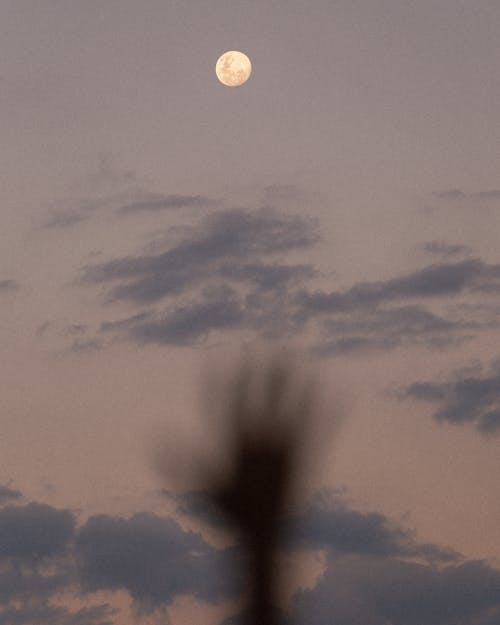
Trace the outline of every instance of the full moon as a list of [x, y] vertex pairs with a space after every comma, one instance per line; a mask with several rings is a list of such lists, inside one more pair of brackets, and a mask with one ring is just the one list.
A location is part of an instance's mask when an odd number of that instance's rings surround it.
[[246, 82], [250, 76], [252, 69], [250, 59], [243, 53], [239, 51], [225, 51], [217, 61], [215, 70], [218, 78], [221, 83], [227, 86], [234, 87], [240, 86]]

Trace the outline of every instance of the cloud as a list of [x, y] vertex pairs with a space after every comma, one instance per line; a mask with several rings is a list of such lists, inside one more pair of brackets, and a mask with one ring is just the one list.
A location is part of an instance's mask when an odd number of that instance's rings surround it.
[[315, 625], [338, 623], [345, 625], [422, 625], [490, 625], [497, 622], [500, 615], [500, 572], [484, 563], [472, 561], [440, 567], [388, 558], [349, 556], [340, 557], [336, 554], [331, 554], [328, 559], [327, 569], [313, 589], [300, 591], [295, 596], [292, 614], [294, 622]]
[[439, 256], [445, 260], [455, 256], [466, 255], [470, 254], [472, 250], [468, 246], [457, 244], [449, 244], [442, 241], [430, 241], [422, 244], [422, 249], [426, 252], [435, 256]]
[[[81, 281], [85, 285], [108, 284], [107, 298], [112, 301], [130, 300], [136, 304], [152, 306], [163, 300], [171, 300], [171, 305], [159, 309], [149, 308], [127, 318], [104, 322], [100, 331], [107, 333], [116, 332], [123, 338], [141, 343], [174, 344], [190, 344], [207, 336], [211, 331], [244, 328], [254, 330], [267, 337], [301, 332], [312, 318], [323, 336], [315, 348], [318, 353], [329, 356], [394, 348], [413, 345], [439, 349], [459, 345], [481, 330], [496, 328], [499, 322], [477, 309], [475, 317], [468, 319], [459, 311], [439, 314], [420, 303], [404, 303], [409, 300], [438, 302], [465, 292], [488, 295], [500, 292], [500, 265], [485, 263], [478, 259], [432, 264], [418, 270], [383, 281], [361, 282], [341, 291], [309, 291], [304, 286], [319, 274], [311, 264], [287, 264], [279, 261], [280, 254], [313, 247], [317, 239], [313, 224], [300, 218], [287, 216], [271, 211], [252, 213], [240, 211], [222, 211], [203, 218], [197, 226], [190, 227], [182, 241], [157, 254], [125, 257], [84, 268]], [[456, 252], [435, 244], [432, 248], [437, 252]]]
[[148, 193], [143, 196], [120, 206], [116, 209], [118, 213], [125, 214], [131, 214], [149, 212], [158, 212], [168, 210], [174, 210], [182, 208], [196, 208], [206, 206], [210, 206], [214, 204], [214, 200], [202, 195], [188, 195], [166, 194]]
[[360, 351], [389, 350], [400, 346], [415, 345], [436, 348], [454, 346], [464, 340], [461, 331], [473, 329], [471, 324], [453, 322], [433, 313], [421, 306], [404, 306], [388, 309], [365, 310], [330, 318], [323, 324], [326, 339], [318, 346], [317, 351], [324, 355], [334, 355], [351, 353]]
[[447, 200], [480, 199], [500, 199], [500, 189], [494, 189], [472, 192], [465, 192], [458, 188], [454, 188], [436, 192], [432, 194], [435, 198]]
[[72, 536], [75, 525], [75, 519], [72, 513], [67, 510], [54, 508], [44, 504], [30, 503], [23, 506], [9, 506], [0, 509], [0, 561], [12, 559], [33, 564], [60, 555], [64, 553]]
[[[224, 619], [220, 625], [246, 625], [255, 622], [255, 618], [251, 610], [246, 609]], [[273, 607], [269, 609], [271, 616], [270, 621], [275, 625], [289, 625], [291, 620], [287, 618], [286, 614], [281, 608]]]
[[213, 205], [215, 201], [203, 195], [181, 195], [153, 193], [140, 189], [129, 189], [129, 190], [105, 194], [90, 200], [67, 200], [63, 202], [70, 207], [53, 211], [41, 222], [41, 228], [48, 229], [60, 229], [73, 227], [92, 218], [92, 216], [111, 209], [116, 215], [128, 215], [150, 213], [158, 213], [162, 211], [190, 208], [208, 207]]
[[204, 207], [215, 205], [215, 200], [203, 195], [191, 195], [156, 193], [148, 190], [148, 182], [139, 178], [134, 171], [118, 169], [110, 156], [101, 153], [96, 171], [85, 179], [80, 186], [81, 198], [73, 197], [57, 200], [47, 216], [41, 221], [40, 228], [45, 229], [69, 229], [96, 216], [108, 210], [117, 215], [126, 215], [150, 213], [158, 213], [162, 211]]
[[169, 605], [177, 596], [188, 594], [207, 601], [214, 602], [235, 595], [240, 589], [236, 581], [223, 573], [230, 560], [229, 551], [217, 551], [209, 548], [198, 534], [182, 530], [176, 521], [170, 518], [164, 519], [148, 513], [140, 513], [128, 519], [102, 515], [90, 518], [79, 532], [76, 541], [81, 583], [87, 591], [125, 589], [143, 609], [153, 609], [161, 605]]
[[[54, 603], [61, 593], [73, 588], [76, 581], [75, 569], [71, 554], [75, 528], [75, 518], [69, 510], [59, 509], [43, 504], [31, 503], [23, 506], [10, 506], [0, 509], [0, 622], [4, 625], [22, 625], [34, 623], [41, 625], [112, 625], [111, 616], [114, 612], [108, 605], [94, 605], [74, 612], [69, 608]], [[10, 499], [22, 496], [18, 492], [2, 487], [5, 495]]]
[[412, 532], [399, 526], [380, 513], [368, 512], [360, 512], [348, 506], [344, 500], [327, 491], [322, 491], [316, 495], [304, 510], [293, 516], [288, 520], [291, 530], [290, 546], [311, 549], [324, 549], [342, 554], [355, 554], [367, 556], [417, 558], [444, 562], [457, 560], [459, 556], [455, 551], [431, 544], [418, 543]]
[[[112, 623], [114, 611], [106, 604], [92, 606], [92, 592], [126, 590], [139, 608], [147, 611], [170, 604], [178, 596], [187, 594], [212, 603], [236, 596], [241, 592], [242, 582], [234, 565], [237, 560], [238, 549], [217, 550], [207, 545], [200, 535], [182, 529], [174, 519], [142, 513], [126, 518], [103, 515], [91, 517], [80, 528], [76, 527], [74, 515], [68, 510], [54, 508], [46, 504], [30, 503], [23, 506], [11, 506], [0, 509], [0, 623], [32, 623], [70, 625], [101, 625]], [[72, 610], [61, 597], [86, 592], [87, 608], [77, 611]], [[231, 574], [226, 573], [231, 566]]]
[[317, 275], [317, 272], [309, 265], [286, 265], [277, 263], [269, 264], [255, 262], [241, 265], [229, 264], [221, 266], [221, 277], [243, 283], [248, 283], [255, 286], [264, 291], [278, 289], [278, 288], [285, 289], [300, 283]]
[[[413, 532], [398, 525], [382, 514], [358, 511], [348, 505], [345, 500], [328, 490], [318, 492], [303, 509], [286, 517], [283, 521], [287, 538], [283, 548], [290, 549], [332, 550], [342, 554], [352, 554], [387, 557], [417, 558], [438, 562], [447, 562], [459, 560], [460, 555], [451, 549], [431, 544], [417, 542]], [[175, 493], [166, 492], [165, 496], [177, 503], [177, 512], [199, 520], [213, 527], [222, 528], [226, 526], [225, 520], [207, 493], [202, 491], [189, 491], [184, 493]]]
[[21, 287], [20, 286], [15, 280], [10, 279], [6, 279], [4, 280], [0, 280], [0, 294], [5, 293], [12, 292], [17, 290]]
[[[449, 310], [445, 317], [419, 303], [427, 300], [429, 305], [466, 292], [478, 294], [496, 294], [500, 289], [500, 265], [484, 263], [476, 258], [463, 261], [433, 264], [416, 271], [384, 281], [361, 282], [341, 291], [299, 291], [294, 300], [296, 319], [305, 323], [314, 318], [322, 333], [322, 338], [316, 349], [319, 354], [330, 355], [393, 349], [400, 346], [418, 345], [430, 348], [440, 348], [454, 346], [473, 337], [477, 331], [497, 327], [498, 321], [486, 316], [486, 309], [477, 309], [479, 317], [467, 319], [460, 311], [456, 314]], [[421, 300], [416, 303], [405, 303], [411, 300]]]
[[0, 604], [7, 604], [13, 601], [21, 601], [45, 600], [49, 597], [59, 592], [67, 586], [71, 579], [71, 571], [68, 577], [68, 568], [60, 565], [56, 567], [55, 571], [49, 573], [45, 571], [41, 572], [35, 569], [22, 566], [18, 558], [7, 565], [4, 563], [0, 572]]
[[76, 208], [69, 211], [53, 213], [42, 222], [41, 227], [47, 229], [57, 229], [70, 228], [82, 222], [87, 221], [90, 217], [88, 210], [84, 208]]
[[163, 490], [161, 494], [177, 504], [177, 513], [189, 516], [197, 519], [213, 527], [224, 528], [228, 528], [227, 520], [213, 500], [207, 492], [198, 490], [196, 491], [189, 491], [181, 493], [174, 493], [169, 491]]
[[500, 361], [493, 363], [489, 371], [481, 375], [467, 372], [459, 372], [449, 380], [444, 382], [417, 382], [408, 386], [399, 396], [403, 399], [413, 399], [426, 401], [437, 405], [432, 417], [438, 421], [444, 421], [454, 424], [460, 424], [473, 423], [482, 434], [492, 434], [500, 432]]
[[175, 235], [182, 231], [182, 239], [164, 245], [155, 253], [128, 255], [84, 267], [81, 272], [79, 283], [87, 286], [100, 285], [108, 302], [128, 302], [144, 308], [139, 312], [126, 318], [104, 321], [96, 339], [99, 344], [104, 334], [140, 343], [189, 345], [204, 339], [214, 331], [245, 329], [255, 331], [267, 338], [301, 333], [312, 319], [320, 335], [314, 350], [325, 356], [391, 349], [413, 345], [438, 349], [460, 345], [480, 331], [494, 328], [498, 323], [483, 310], [468, 318], [458, 311], [437, 312], [430, 307], [463, 293], [493, 295], [500, 292], [500, 264], [488, 264], [475, 257], [453, 261], [449, 259], [469, 251], [467, 247], [434, 241], [425, 244], [425, 250], [446, 260], [382, 281], [359, 282], [344, 290], [312, 290], [309, 285], [320, 274], [311, 264], [284, 262], [287, 256], [312, 249], [319, 241], [317, 223], [301, 216], [284, 213], [271, 208], [257, 210], [233, 209], [215, 211], [200, 217], [194, 225], [168, 232]]
[[[217, 550], [207, 545], [199, 534], [185, 530], [172, 518], [164, 518], [148, 513], [139, 513], [127, 518], [107, 515], [93, 516], [78, 528], [71, 512], [40, 504], [25, 505], [0, 509], [0, 623], [7, 625], [38, 623], [42, 625], [113, 625], [117, 611], [110, 604], [92, 603], [94, 591], [125, 591], [133, 598], [136, 608], [145, 612], [169, 605], [179, 596], [186, 595], [211, 603], [239, 597], [243, 587], [240, 572], [241, 554], [238, 548]], [[339, 497], [323, 492], [315, 497], [308, 506], [292, 515], [294, 543], [284, 543], [283, 548], [320, 549], [327, 552], [327, 568], [312, 589], [299, 591], [294, 598], [289, 622], [305, 622], [315, 625], [338, 622], [348, 625], [386, 625], [391, 622], [401, 625], [496, 625], [500, 612], [500, 572], [483, 562], [461, 561], [455, 552], [438, 546], [417, 542], [412, 532], [392, 522], [382, 514], [356, 511]], [[184, 493], [173, 497], [188, 515], [201, 519], [212, 518], [202, 493]], [[87, 607], [77, 611], [61, 599], [63, 591], [66, 598], [84, 591]]]
[[458, 294], [466, 290], [487, 292], [500, 289], [500, 264], [489, 265], [477, 259], [470, 259], [453, 263], [434, 264], [403, 276], [383, 281], [365, 282], [359, 283], [344, 291], [327, 293], [318, 291], [314, 293], [302, 292], [298, 302], [307, 316], [322, 313], [350, 312], [362, 308], [374, 307], [381, 304], [405, 299], [422, 298], [434, 298]]
[[206, 336], [213, 330], [225, 330], [240, 327], [244, 320], [244, 312], [237, 298], [231, 290], [225, 289], [224, 291], [213, 294], [208, 294], [204, 301], [195, 302], [179, 307], [164, 315], [131, 325], [128, 330], [128, 338], [141, 343], [171, 344], [184, 345], [197, 341]]
[[[227, 278], [247, 263], [294, 250], [308, 248], [317, 241], [317, 235], [311, 221], [297, 216], [291, 217], [280, 214], [271, 209], [248, 211], [235, 209], [215, 212], [204, 217], [197, 226], [189, 228], [183, 240], [160, 253], [152, 255], [129, 256], [84, 268], [82, 279], [83, 284], [119, 283], [108, 292], [110, 300], [129, 300], [139, 303], [148, 303], [181, 293], [214, 277]], [[283, 272], [274, 279], [290, 279], [290, 275], [284, 276]], [[253, 266], [254, 279], [259, 266]], [[259, 267], [262, 275], [263, 265]], [[297, 270], [303, 272], [303, 266]]]
[[20, 491], [12, 489], [4, 485], [0, 485], [0, 505], [18, 499], [22, 498], [23, 495]]
[[40, 625], [113, 625], [112, 617], [118, 611], [105, 604], [97, 605], [83, 608], [74, 612], [64, 607], [57, 605], [50, 605], [45, 602], [38, 602], [34, 603], [29, 603], [21, 607], [13, 606], [8, 607], [0, 611], [0, 618], [2, 625], [29, 625], [33, 624]]
[[181, 240], [162, 247], [157, 253], [128, 256], [84, 267], [80, 279], [81, 286], [104, 285], [107, 301], [112, 302], [127, 301], [144, 308], [139, 312], [125, 318], [103, 321], [98, 332], [98, 340], [106, 335], [142, 343], [187, 345], [202, 340], [215, 330], [251, 329], [266, 335], [280, 334], [297, 325], [291, 315], [292, 305], [290, 293], [318, 274], [310, 264], [282, 263], [282, 256], [311, 248], [318, 240], [316, 224], [313, 220], [300, 216], [283, 214], [273, 209], [248, 210], [234, 209], [213, 212], [198, 219], [196, 224], [183, 228]]

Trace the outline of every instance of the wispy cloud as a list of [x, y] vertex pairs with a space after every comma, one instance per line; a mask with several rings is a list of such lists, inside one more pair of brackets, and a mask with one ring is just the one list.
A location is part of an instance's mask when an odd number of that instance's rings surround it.
[[318, 274], [310, 264], [287, 264], [281, 260], [290, 252], [298, 252], [312, 248], [319, 241], [315, 222], [303, 217], [287, 215], [271, 209], [249, 210], [235, 209], [217, 211], [201, 217], [197, 224], [183, 229], [181, 241], [164, 246], [156, 253], [124, 257], [84, 267], [79, 283], [86, 286], [107, 285], [106, 299], [111, 302], [128, 301], [147, 308], [127, 318], [104, 322], [100, 327], [101, 335], [117, 334], [140, 343], [177, 344], [190, 344], [207, 336], [211, 331], [244, 327], [270, 332], [279, 327], [282, 332], [291, 323], [291, 312], [285, 310], [290, 301], [290, 292]]
[[301, 319], [319, 321], [323, 339], [316, 349], [322, 354], [331, 355], [393, 349], [400, 346], [416, 345], [433, 348], [438, 348], [455, 346], [472, 337], [478, 332], [498, 326], [498, 322], [486, 314], [468, 318], [461, 313], [439, 314], [430, 308], [431, 304], [447, 301], [464, 292], [479, 294], [496, 294], [500, 289], [500, 265], [490, 265], [475, 259], [454, 262], [433, 264], [416, 271], [384, 281], [362, 282], [342, 291], [302, 291], [295, 297], [296, 315]]
[[22, 498], [22, 493], [18, 490], [12, 489], [4, 485], [0, 485], [0, 505], [14, 501]]
[[117, 216], [152, 213], [157, 214], [161, 212], [214, 206], [218, 202], [204, 195], [160, 193], [151, 191], [148, 181], [140, 179], [135, 172], [118, 169], [109, 157], [102, 155], [96, 172], [87, 177], [82, 184], [78, 195], [57, 200], [44, 218], [38, 222], [38, 229], [69, 229], [104, 213], [112, 213]]
[[379, 350], [389, 350], [402, 346], [414, 345], [435, 348], [450, 347], [461, 343], [468, 337], [473, 329], [479, 329], [481, 326], [461, 321], [452, 321], [436, 314], [421, 306], [412, 305], [385, 309], [363, 310], [352, 313], [333, 316], [325, 321], [323, 325], [325, 339], [318, 347], [319, 354], [332, 355]]
[[61, 229], [70, 228], [82, 222], [87, 221], [90, 217], [90, 211], [88, 207], [75, 207], [65, 211], [51, 213], [41, 224], [41, 228], [52, 229]]
[[18, 282], [12, 279], [7, 279], [3, 280], [0, 280], [0, 294], [5, 293], [12, 292], [17, 290], [21, 287], [20, 286]]
[[435, 264], [405, 275], [384, 281], [365, 282], [359, 283], [344, 291], [325, 292], [319, 291], [312, 293], [305, 292], [301, 294], [298, 302], [306, 315], [315, 315], [321, 313], [353, 311], [395, 301], [420, 298], [427, 299], [458, 294], [464, 291], [492, 291], [500, 288], [500, 264], [489, 265], [478, 259], [471, 259], [452, 263]]
[[[259, 279], [267, 270], [268, 276], [271, 268], [260, 263], [263, 257], [276, 257], [281, 253], [308, 248], [317, 242], [318, 238], [311, 221], [298, 216], [288, 217], [270, 209], [251, 211], [233, 209], [212, 213], [204, 217], [197, 226], [189, 228], [183, 240], [158, 254], [137, 256], [129, 256], [84, 268], [82, 279], [83, 284], [120, 283], [109, 291], [110, 300], [131, 300], [138, 303], [151, 302], [186, 291], [191, 287], [214, 277], [230, 278], [232, 274], [235, 279]], [[285, 271], [274, 271], [275, 285], [291, 278], [291, 268], [285, 276]], [[304, 272], [303, 265], [297, 271]]]
[[422, 249], [429, 254], [440, 257], [445, 260], [448, 260], [453, 257], [468, 255], [472, 252], [471, 248], [467, 246], [458, 244], [450, 244], [443, 241], [430, 241], [422, 244]]
[[486, 434], [500, 433], [500, 361], [495, 361], [487, 372], [472, 373], [468, 371], [460, 371], [451, 376], [449, 380], [443, 382], [427, 381], [416, 382], [406, 387], [399, 397], [403, 399], [414, 399], [428, 402], [436, 406], [432, 416], [438, 421], [444, 421], [457, 425], [474, 424], [481, 433]]
[[453, 188], [431, 193], [434, 198], [446, 200], [473, 200], [500, 199], [500, 189], [495, 189], [483, 190], [471, 192], [467, 192], [457, 188]]
[[459, 258], [470, 250], [464, 246], [432, 241], [425, 244], [426, 251], [445, 259], [416, 270], [381, 281], [358, 282], [343, 290], [312, 289], [310, 284], [321, 276], [312, 264], [285, 262], [293, 255], [314, 249], [319, 241], [317, 223], [300, 215], [291, 215], [271, 208], [218, 210], [199, 216], [194, 224], [169, 231], [153, 252], [128, 255], [83, 267], [78, 283], [86, 287], [99, 285], [107, 302], [128, 302], [143, 309], [129, 316], [103, 322], [98, 332], [99, 340], [115, 336], [140, 343], [190, 345], [204, 339], [214, 331], [249, 329], [265, 336], [283, 336], [287, 333], [309, 332], [318, 352], [328, 356], [398, 348], [413, 345], [431, 349], [456, 346], [485, 330], [500, 325], [486, 310], [467, 315], [465, 311], [438, 310], [437, 306], [448, 303], [465, 292], [475, 296], [479, 307], [484, 298], [500, 293], [500, 264], [488, 264], [477, 258]]
[[215, 204], [215, 200], [202, 195], [185, 195], [149, 193], [141, 197], [119, 206], [116, 211], [122, 214], [132, 214], [148, 212], [156, 212], [180, 209], [183, 208], [194, 208], [212, 206]]
[[187, 345], [196, 342], [205, 337], [213, 330], [230, 330], [241, 326], [245, 319], [245, 312], [235, 292], [231, 289], [227, 288], [208, 292], [200, 299], [188, 302], [164, 312], [154, 313], [143, 313], [113, 322], [104, 322], [101, 326], [101, 332], [105, 334], [113, 333], [139, 343], [146, 344], [150, 343], [157, 344]]

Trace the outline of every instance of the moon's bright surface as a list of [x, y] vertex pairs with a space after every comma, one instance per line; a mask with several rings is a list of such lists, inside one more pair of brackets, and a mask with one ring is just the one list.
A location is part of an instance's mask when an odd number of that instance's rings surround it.
[[250, 59], [243, 53], [239, 51], [227, 51], [221, 55], [217, 61], [215, 70], [218, 78], [221, 83], [227, 86], [234, 87], [244, 84], [250, 76], [252, 69]]

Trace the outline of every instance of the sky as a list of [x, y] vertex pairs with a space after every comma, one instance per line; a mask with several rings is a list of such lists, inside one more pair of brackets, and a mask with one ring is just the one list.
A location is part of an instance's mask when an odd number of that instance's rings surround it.
[[[205, 452], [224, 457], [226, 437], [221, 422], [207, 416], [215, 400], [203, 384], [208, 369], [226, 378], [241, 350], [289, 348], [316, 373], [325, 428], [309, 451], [314, 461], [302, 469], [300, 494], [287, 516], [296, 531], [279, 556], [289, 577], [280, 605], [290, 623], [350, 625], [494, 625], [500, 622], [500, 343], [500, 155], [500, 4], [495, 0], [402, 2], [398, 0], [117, 1], [3, 0], [0, 4], [0, 351], [0, 624], [8, 625], [130, 625], [136, 622], [205, 625], [238, 624], [242, 588], [237, 574], [238, 545], [207, 508], [205, 496], [187, 476]], [[236, 48], [249, 56], [254, 72], [243, 86], [229, 89], [218, 82], [214, 69], [219, 54]], [[168, 476], [157, 469], [160, 455], [178, 468]]]

